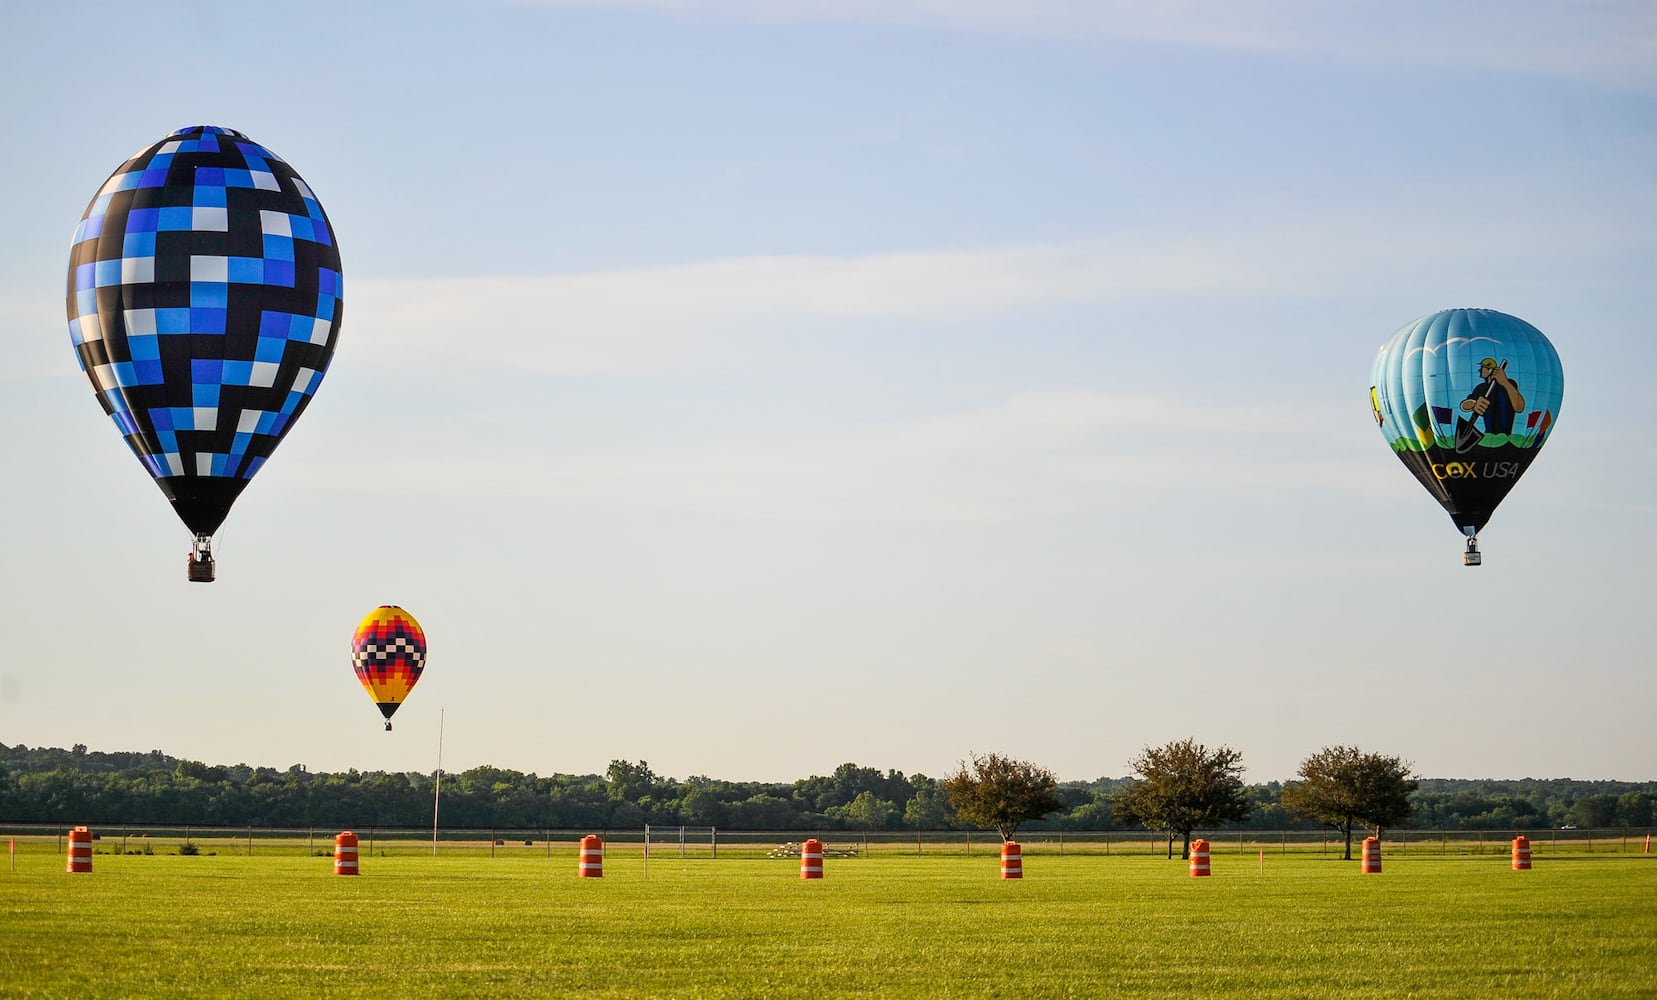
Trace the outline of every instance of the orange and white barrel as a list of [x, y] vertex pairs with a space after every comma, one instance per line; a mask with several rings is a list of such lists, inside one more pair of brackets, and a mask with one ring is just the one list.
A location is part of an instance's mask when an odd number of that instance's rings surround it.
[[600, 878], [603, 873], [603, 843], [601, 838], [595, 835], [587, 835], [582, 838], [579, 845], [578, 876], [584, 878]]
[[823, 855], [823, 846], [821, 842], [814, 838], [805, 840], [801, 847], [800, 879], [820, 879], [824, 878]]
[[1512, 843], [1511, 854], [1511, 869], [1517, 871], [1524, 870], [1530, 870], [1532, 866], [1531, 855], [1531, 846], [1528, 838], [1521, 836], [1516, 836]]
[[1363, 841], [1362, 850], [1361, 873], [1379, 873], [1382, 869], [1380, 840], [1375, 837], [1368, 837]]
[[359, 875], [359, 841], [355, 832], [345, 831], [336, 835], [334, 851], [334, 875]]
[[1021, 879], [1023, 874], [1022, 867], [1022, 849], [1020, 843], [1013, 841], [1006, 841], [1002, 846], [1000, 858], [1000, 879]]
[[1198, 838], [1191, 843], [1189, 857], [1189, 873], [1191, 877], [1205, 877], [1210, 876], [1210, 843], [1204, 839]]
[[92, 834], [87, 826], [77, 826], [68, 833], [68, 851], [65, 871], [72, 873], [90, 873], [92, 869]]

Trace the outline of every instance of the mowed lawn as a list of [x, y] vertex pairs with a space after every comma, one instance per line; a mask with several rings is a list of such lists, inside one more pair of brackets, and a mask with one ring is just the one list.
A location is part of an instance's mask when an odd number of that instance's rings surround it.
[[96, 856], [93, 874], [66, 874], [60, 854], [20, 852], [13, 873], [0, 858], [0, 997], [48, 997], [781, 997], [1657, 997], [1657, 856], [1539, 858], [1531, 872], [1511, 872], [1506, 857], [1387, 857], [1382, 874], [1360, 875], [1357, 864], [1314, 857], [1215, 854], [1212, 878], [1190, 878], [1181, 862], [1148, 857], [1026, 855], [1024, 880], [1000, 881], [994, 856], [830, 858], [822, 881], [802, 881], [795, 860], [651, 858], [630, 849], [610, 852], [602, 879], [577, 879], [574, 853], [430, 857], [413, 850], [363, 857], [361, 877], [335, 877], [328, 857]]

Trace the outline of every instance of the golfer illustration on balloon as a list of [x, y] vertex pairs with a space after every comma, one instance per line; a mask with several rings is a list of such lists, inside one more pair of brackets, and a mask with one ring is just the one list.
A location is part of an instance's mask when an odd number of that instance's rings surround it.
[[[1517, 383], [1507, 376], [1505, 360], [1499, 364], [1493, 357], [1486, 357], [1480, 363], [1479, 373], [1481, 381], [1461, 403], [1460, 410], [1474, 415], [1474, 419], [1463, 418], [1458, 424], [1457, 451], [1463, 453], [1478, 445], [1484, 436], [1490, 434], [1512, 434], [1516, 413], [1524, 410], [1525, 402]], [[1484, 430], [1480, 433], [1475, 422], [1475, 418], [1482, 418]]]

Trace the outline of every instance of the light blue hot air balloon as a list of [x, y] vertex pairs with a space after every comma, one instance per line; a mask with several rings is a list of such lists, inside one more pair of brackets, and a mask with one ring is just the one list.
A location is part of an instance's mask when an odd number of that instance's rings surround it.
[[1432, 313], [1403, 326], [1381, 348], [1372, 367], [1371, 403], [1374, 418], [1395, 454], [1444, 508], [1467, 538], [1464, 563], [1471, 566], [1481, 563], [1476, 536], [1546, 442], [1560, 414], [1564, 374], [1554, 346], [1536, 327], [1514, 316], [1490, 309], [1451, 309]]

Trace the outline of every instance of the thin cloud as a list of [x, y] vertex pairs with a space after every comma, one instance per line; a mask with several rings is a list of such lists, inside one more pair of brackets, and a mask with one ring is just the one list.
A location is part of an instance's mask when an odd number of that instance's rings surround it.
[[1519, 4], [1490, 0], [1453, 4], [1411, 0], [1381, 5], [1350, 0], [1270, 0], [1242, 4], [1217, 0], [764, 0], [518, 0], [525, 4], [654, 12], [672, 16], [766, 23], [852, 23], [1075, 39], [1092, 38], [1199, 48], [1301, 54], [1380, 64], [1435, 64], [1462, 68], [1595, 79], [1619, 86], [1649, 86], [1657, 81], [1657, 7], [1639, 0], [1575, 3], [1546, 0]]
[[1036, 305], [1096, 301], [1149, 294], [1247, 287], [1249, 277], [1232, 262], [1200, 252], [1153, 252], [1120, 242], [982, 250], [875, 254], [859, 257], [782, 256], [731, 258], [674, 265], [561, 275], [360, 281], [348, 286], [352, 334], [369, 341], [368, 363], [423, 366], [434, 358], [553, 371], [594, 372], [674, 367], [710, 353], [725, 338], [816, 323], [870, 320], [950, 320]]
[[[1376, 288], [1439, 287], [1441, 274], [1456, 273], [1463, 285], [1480, 280], [1476, 267], [1506, 283], [1532, 280], [1532, 261], [1555, 260], [1561, 246], [1607, 247], [1631, 238], [1628, 232], [1609, 231], [1589, 214], [1540, 227], [1504, 219], [1437, 212], [1426, 202], [1416, 210], [1361, 216], [1283, 212], [1200, 230], [1173, 226], [1066, 243], [974, 249], [872, 253], [860, 256], [785, 255], [740, 257], [588, 272], [508, 276], [347, 280], [348, 317], [339, 360], [402, 369], [508, 366], [521, 371], [576, 373], [656, 372], [689, 369], [729, 355], [756, 337], [867, 326], [880, 320], [911, 327], [928, 322], [957, 322], [1046, 307], [1217, 297], [1249, 299], [1366, 294]], [[1477, 262], [1469, 261], [1465, 248], [1475, 239], [1481, 250]]]
[[[312, 464], [304, 474], [323, 490], [355, 483], [400, 494], [481, 495], [539, 499], [601, 509], [666, 510], [734, 517], [801, 521], [924, 522], [991, 522], [1025, 517], [1139, 509], [1172, 491], [1199, 490], [1266, 499], [1316, 489], [1374, 496], [1373, 463], [1322, 461], [1309, 470], [1305, 454], [1340, 454], [1346, 441], [1332, 420], [1305, 420], [1306, 413], [1281, 405], [1212, 407], [1146, 394], [1047, 390], [1022, 393], [997, 405], [827, 434], [733, 436], [667, 445], [603, 450], [493, 447], [467, 454], [400, 456], [377, 467], [357, 461], [346, 471]], [[1246, 456], [1235, 447], [1243, 439], [1252, 444]]]

